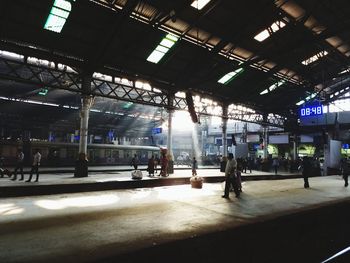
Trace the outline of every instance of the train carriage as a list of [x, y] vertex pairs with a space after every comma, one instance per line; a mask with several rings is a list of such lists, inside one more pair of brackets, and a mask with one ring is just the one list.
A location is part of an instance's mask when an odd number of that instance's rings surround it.
[[[4, 159], [5, 164], [10, 165], [14, 165], [15, 163], [16, 152], [17, 148], [23, 148], [25, 155], [27, 161], [32, 159], [34, 149], [39, 149], [42, 155], [41, 166], [72, 166], [74, 165], [78, 155], [79, 143], [62, 143], [38, 141], [31, 141], [30, 143], [24, 144], [13, 142], [1, 142], [1, 155]], [[140, 160], [140, 164], [147, 164], [148, 160], [152, 155], [156, 156], [156, 155], [160, 156], [160, 148], [155, 146], [127, 145], [101, 144], [88, 144], [87, 148], [87, 152], [89, 163], [89, 165], [129, 165], [133, 156], [136, 154]]]

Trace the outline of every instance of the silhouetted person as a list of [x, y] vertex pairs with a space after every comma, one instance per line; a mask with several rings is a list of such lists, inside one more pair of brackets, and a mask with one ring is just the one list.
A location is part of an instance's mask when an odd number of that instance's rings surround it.
[[348, 187], [348, 178], [350, 171], [350, 164], [346, 158], [342, 160], [341, 164], [342, 174], [344, 181], [345, 184], [343, 185], [346, 187]]
[[36, 178], [35, 182], [38, 182], [39, 180], [39, 168], [41, 159], [41, 155], [38, 148], [34, 151], [36, 152], [33, 157], [33, 162], [32, 167], [30, 172], [30, 176], [28, 180], [25, 182], [30, 182], [32, 178], [34, 171], [36, 174]]
[[158, 164], [160, 164], [160, 160], [158, 156], [159, 155], [156, 155], [154, 160], [154, 164], [155, 174], [157, 174], [158, 168]]
[[235, 175], [235, 171], [237, 167], [237, 163], [233, 158], [233, 154], [231, 153], [229, 153], [225, 169], [225, 188], [223, 198], [229, 198], [230, 186], [233, 185], [234, 191], [236, 195], [236, 197], [239, 197], [239, 192]]
[[304, 181], [304, 188], [309, 188], [309, 185], [308, 178], [311, 172], [312, 167], [311, 164], [310, 158], [306, 157], [304, 157], [302, 163], [302, 165], [303, 169], [302, 174]]
[[135, 154], [131, 161], [131, 165], [133, 166], [135, 170], [137, 170], [139, 161], [136, 154]]
[[162, 154], [161, 161], [161, 165], [160, 176], [167, 176], [168, 174], [168, 160], [166, 156], [166, 153], [163, 152]]
[[195, 157], [193, 157], [192, 164], [192, 176], [198, 175], [197, 174], [196, 169], [198, 169], [198, 166], [197, 161]]
[[279, 164], [279, 162], [277, 158], [274, 158], [272, 164], [272, 165], [274, 169], [275, 175], [277, 175], [278, 168]]
[[153, 154], [150, 159], [148, 161], [148, 165], [147, 170], [149, 174], [149, 176], [154, 176], [155, 166], [155, 160]]
[[10, 180], [16, 180], [17, 178], [17, 173], [18, 169], [21, 175], [21, 178], [18, 180], [24, 180], [23, 165], [24, 167], [24, 154], [22, 150], [20, 149], [18, 149], [16, 159], [16, 166], [14, 172], [14, 177]]

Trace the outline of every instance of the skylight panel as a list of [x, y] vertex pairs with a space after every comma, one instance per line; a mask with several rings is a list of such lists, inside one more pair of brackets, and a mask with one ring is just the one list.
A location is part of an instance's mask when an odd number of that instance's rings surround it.
[[226, 84], [239, 74], [245, 69], [242, 68], [240, 68], [236, 70], [228, 73], [218, 80], [218, 83], [225, 84]]
[[149, 56], [147, 59], [147, 61], [154, 63], [158, 63], [162, 58], [178, 40], [178, 37], [175, 36], [171, 34], [167, 34], [166, 37], [164, 37], [158, 46], [153, 51]]
[[51, 11], [51, 15], [52, 13], [53, 15], [67, 19], [69, 15], [69, 12], [55, 7], [52, 7]]
[[315, 93], [313, 93], [311, 94], [305, 98], [306, 99], [300, 101], [295, 104], [298, 106], [299, 106], [312, 99], [316, 97], [317, 94]]
[[161, 41], [160, 45], [165, 47], [170, 48], [175, 44], [175, 42], [166, 38], [165, 38]]
[[271, 92], [277, 88], [281, 86], [285, 83], [285, 80], [280, 80], [282, 81], [279, 81], [270, 86], [269, 88], [261, 92], [260, 95], [263, 95], [268, 93]]
[[304, 65], [308, 65], [327, 55], [328, 53], [328, 52], [324, 50], [325, 51], [322, 51], [311, 57], [301, 62]]
[[64, 0], [55, 0], [53, 7], [54, 6], [55, 6], [64, 10], [71, 11], [71, 5], [70, 1]]
[[255, 36], [254, 39], [255, 39], [260, 42], [261, 42], [268, 38], [270, 35], [268, 31], [269, 30], [264, 29], [266, 30], [264, 30]]
[[147, 59], [147, 61], [154, 63], [158, 63], [165, 54], [165, 53], [157, 51], [158, 50], [154, 50]]
[[192, 2], [191, 6], [199, 10], [200, 10], [212, 0], [196, 0]]
[[60, 33], [62, 30], [64, 25], [69, 15], [72, 8], [71, 3], [71, 2], [75, 2], [75, 0], [69, 0], [71, 1], [63, 0], [55, 0], [55, 1], [51, 9], [47, 19], [43, 28], [57, 33]]
[[271, 32], [274, 33], [281, 29], [282, 28], [286, 25], [283, 21], [276, 21], [268, 28], [264, 30], [255, 36], [254, 39], [255, 39], [260, 42], [264, 41], [266, 39], [271, 36]]
[[268, 93], [269, 91], [270, 90], [266, 89], [259, 94], [262, 95], [263, 95]]

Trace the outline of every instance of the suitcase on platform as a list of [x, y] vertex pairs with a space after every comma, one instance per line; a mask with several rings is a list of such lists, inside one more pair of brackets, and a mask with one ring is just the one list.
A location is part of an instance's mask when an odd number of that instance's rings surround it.
[[142, 172], [141, 170], [140, 170], [135, 170], [131, 172], [132, 179], [142, 179], [142, 175], [143, 177]]

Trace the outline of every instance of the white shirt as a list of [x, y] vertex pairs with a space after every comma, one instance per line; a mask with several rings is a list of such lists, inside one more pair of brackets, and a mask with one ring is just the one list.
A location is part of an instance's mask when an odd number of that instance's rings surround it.
[[237, 167], [237, 163], [235, 159], [229, 160], [228, 158], [226, 165], [225, 172], [225, 176], [227, 177], [231, 175], [236, 167]]
[[34, 155], [33, 160], [33, 166], [34, 166], [38, 165], [39, 167], [41, 159], [41, 154], [38, 152]]

